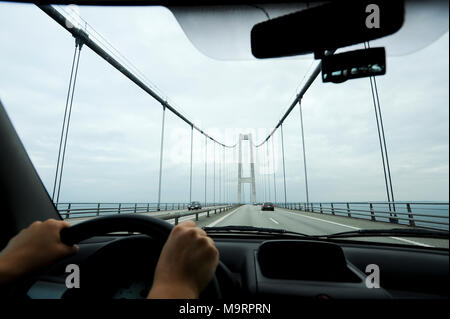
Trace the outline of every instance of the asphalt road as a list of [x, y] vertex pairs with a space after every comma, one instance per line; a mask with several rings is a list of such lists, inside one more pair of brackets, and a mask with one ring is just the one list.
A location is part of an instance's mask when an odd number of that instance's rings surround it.
[[[199, 218], [197, 225], [202, 227], [207, 226], [248, 225], [250, 226], [285, 229], [310, 235], [319, 235], [330, 234], [355, 230], [360, 229], [380, 229], [401, 228], [409, 228], [408, 226], [394, 225], [387, 223], [356, 219], [345, 217], [313, 213], [293, 211], [285, 209], [275, 208], [275, 211], [261, 211], [261, 206], [244, 205], [236, 209], [208, 218]], [[428, 247], [449, 247], [449, 240], [421, 238], [402, 238], [393, 236], [393, 237], [350, 238], [359, 240], [378, 241], [399, 244], [404, 244]]]
[[[261, 206], [243, 205], [235, 209], [215, 214], [211, 212], [208, 218], [206, 212], [200, 214], [197, 222], [194, 215], [180, 218], [179, 222], [190, 220], [194, 220], [199, 227], [227, 226], [228, 225], [244, 225], [269, 228], [278, 228], [310, 235], [323, 235], [362, 229], [379, 229], [402, 228], [409, 228], [408, 226], [388, 224], [390, 223], [376, 222], [327, 214], [294, 211], [275, 207], [275, 211], [261, 211]], [[436, 247], [449, 248], [449, 240], [423, 238], [399, 237], [368, 237], [348, 238], [364, 241], [372, 241], [428, 247]], [[73, 225], [90, 218], [79, 218], [67, 220]], [[154, 212], [150, 213], [141, 213], [144, 215], [156, 216], [169, 213], [171, 212]], [[169, 223], [174, 224], [174, 220], [168, 220]], [[171, 211], [173, 213], [182, 211]]]

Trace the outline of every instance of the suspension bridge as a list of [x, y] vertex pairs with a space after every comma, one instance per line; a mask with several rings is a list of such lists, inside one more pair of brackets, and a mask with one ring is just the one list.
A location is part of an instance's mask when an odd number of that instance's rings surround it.
[[[52, 6], [43, 5], [38, 7], [70, 33], [76, 39], [58, 151], [56, 170], [51, 197], [62, 217], [74, 224], [93, 217], [111, 214], [141, 214], [154, 216], [175, 224], [185, 220], [195, 220], [199, 226], [245, 225], [269, 228], [278, 228], [313, 235], [328, 234], [363, 229], [418, 228], [448, 230], [448, 203], [424, 202], [401, 202], [395, 201], [377, 86], [374, 78], [370, 78], [370, 82], [377, 125], [386, 192], [387, 202], [311, 202], [308, 186], [307, 162], [301, 100], [322, 70], [319, 62], [285, 113], [267, 136], [259, 143], [254, 142], [252, 134], [248, 132], [240, 132], [236, 144], [227, 144], [219, 140], [191, 121], [149, 84], [145, 76], [117, 51], [115, 52], [98, 40], [98, 35], [87, 28], [78, 28], [70, 16], [61, 12]], [[89, 48], [160, 104], [162, 109], [159, 157], [159, 169], [157, 202], [150, 203], [68, 203], [60, 202], [60, 197], [70, 125], [81, 53], [84, 46]], [[202, 202], [202, 209], [188, 211], [187, 202], [166, 203], [161, 201], [162, 189], [161, 185], [164, 178], [164, 143], [166, 114], [167, 110], [182, 120], [190, 129], [189, 203], [194, 200]], [[283, 124], [297, 105], [300, 113], [300, 121], [305, 192], [304, 199], [293, 203], [287, 200], [288, 186], [286, 182], [285, 152]], [[203, 198], [193, 198], [193, 138], [194, 130], [203, 136], [205, 148]], [[431, 247], [438, 244], [437, 239], [413, 239], [394, 237], [386, 237], [381, 241]], [[279, 134], [281, 142], [282, 176], [276, 176], [275, 163], [276, 150], [274, 146], [275, 134]], [[265, 202], [273, 202], [276, 208], [274, 212], [261, 212], [261, 205]], [[213, 167], [208, 167], [207, 155], [208, 145], [213, 148]], [[250, 163], [243, 162], [242, 151], [245, 146], [249, 147]], [[250, 184], [250, 200], [246, 200], [244, 184]], [[249, 165], [249, 176], [244, 176], [243, 165]], [[277, 188], [277, 177], [282, 179], [282, 189]], [[255, 168], [260, 170], [259, 178], [255, 178]], [[212, 174], [213, 182], [208, 184], [208, 174]], [[262, 190], [260, 195], [256, 190], [258, 183]], [[237, 201], [232, 200], [232, 193], [236, 194]], [[229, 160], [231, 156], [236, 160]]]

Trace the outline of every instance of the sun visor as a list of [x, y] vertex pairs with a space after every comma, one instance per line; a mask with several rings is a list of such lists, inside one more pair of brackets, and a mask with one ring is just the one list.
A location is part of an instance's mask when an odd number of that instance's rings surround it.
[[[326, 3], [327, 2], [315, 2], [311, 3], [301, 3], [221, 6], [187, 7], [178, 6], [169, 8], [174, 15], [187, 37], [198, 50], [208, 57], [219, 60], [255, 60], [251, 48], [251, 29], [258, 23], [303, 10]], [[387, 56], [398, 56], [410, 54], [428, 46], [449, 31], [449, 6], [447, 1], [435, 0], [428, 1], [405, 1], [405, 20], [402, 28], [395, 34], [371, 42], [372, 46], [385, 46]], [[288, 57], [284, 59], [312, 58], [311, 54]], [[301, 32], [312, 32], [308, 30], [298, 30], [298, 41], [301, 41]]]

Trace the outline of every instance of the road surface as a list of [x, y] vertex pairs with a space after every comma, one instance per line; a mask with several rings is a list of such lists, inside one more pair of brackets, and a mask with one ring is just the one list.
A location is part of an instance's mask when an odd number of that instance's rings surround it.
[[[303, 233], [309, 235], [320, 235], [337, 233], [361, 229], [379, 229], [402, 228], [409, 228], [409, 226], [397, 225], [381, 222], [372, 222], [372, 221], [325, 214], [302, 212], [279, 208], [275, 208], [275, 211], [261, 211], [261, 206], [244, 205], [238, 208], [210, 218], [199, 218], [197, 225], [202, 227], [209, 226], [246, 225], [259, 227], [276, 228]], [[378, 241], [397, 244], [406, 244], [427, 247], [443, 247], [448, 248], [449, 244], [448, 240], [423, 238], [397, 237], [390, 237], [364, 238], [360, 237], [351, 239], [374, 241]]]
[[[279, 208], [275, 208], [275, 211], [261, 211], [261, 206], [247, 205], [242, 206], [225, 212], [214, 214], [212, 211], [209, 218], [206, 213], [199, 214], [199, 220], [195, 223], [200, 227], [208, 227], [234, 225], [243, 225], [259, 227], [284, 229], [309, 235], [323, 235], [362, 229], [379, 229], [402, 228], [409, 228], [409, 226], [397, 225], [381, 222], [375, 222], [341, 216], [334, 216], [330, 214], [324, 214], [298, 211]], [[348, 238], [364, 241], [375, 241], [387, 243], [402, 244], [427, 247], [434, 247], [449, 248], [449, 240], [439, 239], [400, 237], [393, 236], [391, 237], [373, 237], [369, 238], [363, 237], [358, 237]], [[139, 213], [137, 214], [156, 216], [166, 214], [169, 212], [153, 212], [149, 213]], [[67, 219], [73, 225], [90, 218]], [[180, 218], [179, 222], [190, 220], [195, 220], [195, 215]], [[187, 210], [182, 210], [178, 211], [172, 211], [172, 213], [181, 212], [187, 212]], [[174, 220], [168, 220], [169, 223], [174, 224]]]

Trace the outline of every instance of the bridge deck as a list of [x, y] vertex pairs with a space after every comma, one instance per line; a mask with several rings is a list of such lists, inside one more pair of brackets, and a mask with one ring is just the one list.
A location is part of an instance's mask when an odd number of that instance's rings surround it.
[[[196, 223], [199, 227], [210, 226], [245, 225], [260, 227], [279, 228], [311, 235], [319, 235], [363, 229], [380, 229], [401, 228], [410, 228], [409, 226], [372, 221], [333, 215], [290, 210], [282, 208], [275, 208], [275, 211], [261, 211], [261, 206], [244, 205], [230, 211], [219, 214], [211, 214], [209, 218], [203, 212]], [[449, 247], [448, 240], [439, 239], [394, 237], [388, 237], [368, 238], [358, 237], [357, 240], [374, 241], [374, 240], [387, 243], [402, 244], [430, 247]], [[72, 224], [75, 224], [89, 218], [76, 218], [67, 220]], [[153, 212], [141, 214], [155, 216], [166, 214], [168, 212]], [[180, 218], [180, 222], [186, 220], [195, 220], [195, 216], [188, 216]], [[168, 220], [173, 224], [175, 220]], [[171, 211], [174, 213], [179, 211]]]

